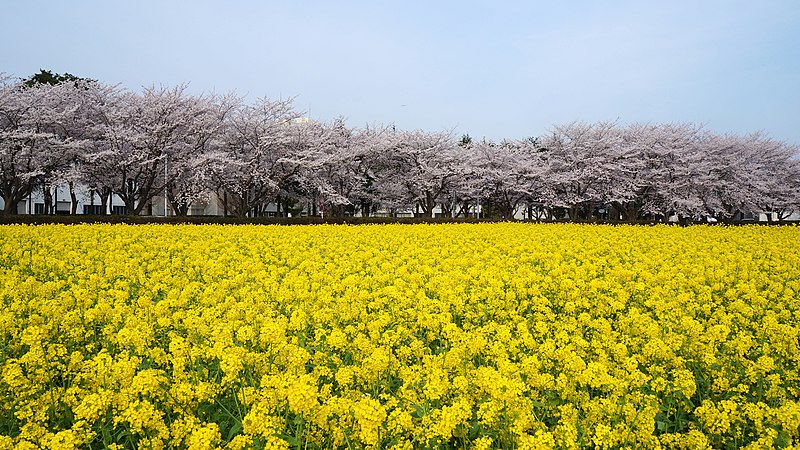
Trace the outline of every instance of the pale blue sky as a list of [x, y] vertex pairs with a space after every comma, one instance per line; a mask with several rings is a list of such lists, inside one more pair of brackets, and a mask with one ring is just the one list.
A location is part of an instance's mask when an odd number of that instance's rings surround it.
[[7, 2], [1, 9], [6, 19], [0, 30], [0, 71], [24, 77], [44, 68], [121, 84], [136, 89], [143, 85], [189, 83], [193, 92], [234, 90], [251, 98], [296, 96], [296, 107], [323, 121], [341, 115], [352, 125], [395, 122], [401, 128], [443, 129], [494, 139], [541, 135], [555, 122], [611, 120], [626, 122], [701, 122], [714, 131], [742, 133], [761, 130], [778, 139], [800, 145], [800, 0], [700, 1], [566, 1], [558, 2], [436, 1], [373, 2], [363, 1], [112, 1], [70, 1]]

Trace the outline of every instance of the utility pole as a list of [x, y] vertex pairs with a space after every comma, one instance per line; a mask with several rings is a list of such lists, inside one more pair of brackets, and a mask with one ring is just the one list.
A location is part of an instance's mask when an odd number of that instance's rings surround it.
[[164, 196], [164, 215], [166, 218], [167, 214], [167, 208], [168, 204], [167, 195], [167, 191], [168, 169], [168, 155], [165, 154], [165, 175]]

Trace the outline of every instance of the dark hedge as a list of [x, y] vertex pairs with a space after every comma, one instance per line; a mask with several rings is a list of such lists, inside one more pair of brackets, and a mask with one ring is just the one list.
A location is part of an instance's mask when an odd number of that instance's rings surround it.
[[[4, 215], [0, 214], [0, 224], [75, 224], [98, 223], [123, 224], [232, 224], [294, 225], [329, 224], [417, 224], [464, 223], [481, 223], [504, 222], [500, 219], [448, 218], [402, 218], [380, 217], [298, 217], [294, 218], [278, 217], [263, 217], [247, 218], [212, 216], [176, 216], [164, 217], [121, 215], [94, 216], [90, 215]], [[773, 222], [744, 221], [709, 223], [700, 221], [684, 221], [679, 223], [673, 222], [667, 223], [673, 225], [693, 225], [697, 224], [720, 225], [743, 225], [747, 224], [774, 225], [797, 224], [795, 221]], [[631, 222], [598, 220], [573, 220], [539, 221], [524, 220], [520, 222], [565, 223], [610, 224], [626, 224]], [[663, 224], [666, 222], [644, 221], [632, 222], [639, 225]]]

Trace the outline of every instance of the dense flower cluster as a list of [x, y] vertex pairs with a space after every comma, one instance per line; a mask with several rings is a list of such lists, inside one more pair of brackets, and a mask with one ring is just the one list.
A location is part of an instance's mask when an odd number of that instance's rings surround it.
[[3, 226], [0, 235], [0, 448], [278, 448], [664, 448], [669, 449], [798, 447], [800, 435], [800, 237], [799, 227], [653, 227], [552, 224], [460, 224], [444, 225], [307, 226]]

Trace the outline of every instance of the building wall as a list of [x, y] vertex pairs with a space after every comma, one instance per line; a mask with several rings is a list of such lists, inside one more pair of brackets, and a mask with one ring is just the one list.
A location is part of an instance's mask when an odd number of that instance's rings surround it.
[[[101, 205], [101, 201], [99, 195], [91, 195], [91, 190], [81, 187], [77, 187], [76, 191], [77, 205], [76, 214], [104, 214], [99, 209]], [[43, 191], [39, 190], [18, 204], [17, 210], [18, 214], [42, 214], [45, 206]], [[53, 193], [53, 203], [55, 206], [56, 214], [70, 214], [72, 206], [72, 201], [68, 186], [58, 186]], [[123, 201], [117, 195], [112, 195], [111, 203], [106, 206], [105, 214], [111, 214], [113, 213], [122, 214], [125, 206]], [[0, 208], [4, 208], [4, 201], [0, 198]]]
[[[79, 215], [88, 214], [102, 215], [107, 214], [124, 214], [125, 204], [117, 195], [113, 194], [111, 201], [104, 212], [100, 210], [101, 202], [98, 194], [91, 195], [91, 190], [79, 186], [76, 190], [77, 208], [75, 213]], [[214, 195], [210, 200], [196, 203], [189, 209], [189, 215], [212, 215], [222, 216], [224, 212], [222, 204]], [[43, 214], [44, 206], [44, 194], [39, 191], [34, 193], [28, 198], [18, 204], [17, 214]], [[53, 202], [56, 208], [56, 214], [71, 214], [72, 202], [68, 186], [60, 186], [54, 190]], [[143, 214], [157, 216], [174, 215], [173, 209], [167, 202], [165, 214], [164, 195], [153, 197], [150, 207], [146, 206], [143, 210]], [[0, 197], [0, 209], [4, 208], [4, 202]]]

